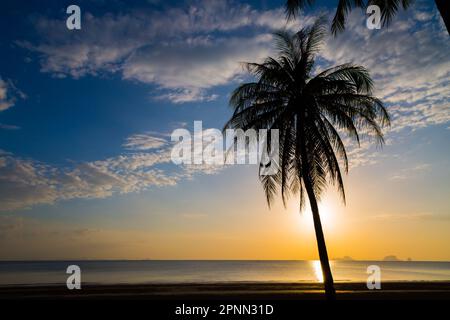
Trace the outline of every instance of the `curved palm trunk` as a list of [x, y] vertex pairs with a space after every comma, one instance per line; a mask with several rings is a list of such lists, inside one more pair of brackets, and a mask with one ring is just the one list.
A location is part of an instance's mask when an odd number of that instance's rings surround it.
[[313, 217], [315, 231], [319, 254], [325, 289], [326, 298], [329, 300], [335, 300], [336, 297], [335, 292], [333, 279], [328, 256], [323, 232], [320, 217], [316, 198], [313, 190], [310, 183], [307, 174], [303, 178], [308, 197], [310, 204]]
[[327, 251], [323, 232], [316, 197], [313, 189], [313, 185], [310, 177], [308, 161], [308, 153], [302, 137], [306, 136], [305, 128], [300, 123], [304, 123], [306, 118], [306, 114], [300, 112], [299, 118], [296, 122], [297, 134], [297, 139], [299, 142], [300, 151], [302, 162], [302, 175], [299, 180], [303, 180], [310, 204], [312, 213], [319, 255], [323, 277], [326, 296], [327, 300], [335, 300], [336, 296], [335, 293], [334, 284]]

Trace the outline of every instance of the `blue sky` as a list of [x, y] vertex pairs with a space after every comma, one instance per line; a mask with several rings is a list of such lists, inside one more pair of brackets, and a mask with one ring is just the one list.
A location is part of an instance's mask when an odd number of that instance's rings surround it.
[[[296, 21], [286, 24], [281, 1], [126, 1], [100, 1], [76, 1], [82, 12], [82, 31], [68, 31], [65, 26], [65, 9], [72, 1], [10, 1], [3, 5], [0, 22], [0, 228], [8, 240], [4, 242], [19, 249], [14, 253], [4, 245], [0, 249], [0, 258], [109, 257], [216, 257], [209, 247], [201, 250], [203, 241], [215, 241], [217, 234], [236, 229], [235, 241], [244, 238], [245, 227], [252, 229], [251, 219], [268, 213], [254, 167], [235, 167], [226, 169], [180, 168], [171, 164], [168, 155], [170, 150], [169, 135], [176, 127], [192, 128], [194, 120], [202, 120], [205, 127], [221, 128], [229, 116], [228, 97], [233, 88], [248, 78], [239, 62], [260, 60], [272, 53], [271, 32], [284, 27], [294, 30], [311, 23], [321, 14], [331, 15], [334, 1], [319, 1]], [[346, 31], [335, 38], [328, 38], [318, 59], [317, 69], [351, 61], [366, 66], [375, 80], [376, 93], [386, 104], [393, 118], [392, 127], [386, 132], [387, 145], [379, 151], [366, 142], [358, 149], [350, 146], [351, 171], [346, 183], [350, 201], [347, 209], [339, 207], [338, 201], [330, 196], [330, 207], [353, 214], [362, 210], [367, 219], [363, 226], [369, 228], [373, 217], [394, 222], [407, 216], [414, 222], [404, 235], [411, 235], [424, 218], [435, 222], [434, 231], [440, 237], [437, 241], [443, 248], [448, 240], [438, 224], [448, 225], [450, 210], [449, 200], [450, 110], [449, 100], [450, 62], [448, 35], [432, 1], [419, 1], [407, 11], [401, 11], [389, 28], [369, 31], [365, 26], [365, 17], [359, 9], [350, 14]], [[118, 239], [117, 232], [133, 232], [148, 234], [202, 234], [201, 240], [189, 241], [192, 254], [182, 255], [175, 245], [172, 249], [135, 247], [123, 240], [118, 242], [125, 247], [133, 247], [133, 254], [127, 255], [127, 250], [106, 254], [95, 251], [83, 252], [91, 234], [99, 233], [97, 239]], [[77, 233], [75, 254], [67, 253], [68, 244], [54, 247], [35, 239], [40, 235], [52, 242], [68, 240], [54, 234], [62, 231]], [[428, 255], [426, 250], [414, 253], [414, 244], [405, 247], [400, 238], [396, 254], [412, 254], [432, 259], [450, 259], [449, 255]], [[245, 251], [222, 255], [226, 257], [260, 257], [247, 252], [257, 244], [251, 243]], [[346, 252], [342, 243], [335, 254], [373, 257], [376, 253]], [[272, 255], [276, 257], [309, 258], [310, 250], [303, 254]], [[238, 216], [246, 215], [241, 229], [231, 224]], [[271, 224], [264, 217], [258, 226], [263, 229]], [[386, 250], [381, 243], [375, 250], [379, 256]], [[106, 240], [105, 247], [111, 249], [117, 242]], [[35, 251], [26, 247], [37, 240]]]

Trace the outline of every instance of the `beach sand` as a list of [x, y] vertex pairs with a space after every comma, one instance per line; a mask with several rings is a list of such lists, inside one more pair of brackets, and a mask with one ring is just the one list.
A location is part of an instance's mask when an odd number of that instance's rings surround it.
[[[84, 300], [101, 299], [137, 299], [160, 300], [287, 300], [324, 300], [324, 295], [321, 283], [240, 283], [176, 284], [149, 284], [85, 285], [79, 290], [68, 290], [65, 285], [41, 286], [8, 286], [0, 287], [0, 299], [80, 299]], [[368, 290], [365, 283], [336, 283], [337, 300], [406, 300], [427, 299], [450, 300], [450, 282], [385, 282], [379, 290]]]

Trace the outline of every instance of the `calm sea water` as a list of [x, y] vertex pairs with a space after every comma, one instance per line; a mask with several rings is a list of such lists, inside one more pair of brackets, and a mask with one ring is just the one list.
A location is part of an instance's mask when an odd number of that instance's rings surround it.
[[[188, 283], [211, 282], [238, 282], [242, 281], [261, 282], [312, 282], [320, 280], [320, 266], [318, 261], [49, 261], [32, 262], [0, 262], [0, 285], [64, 284], [68, 276], [65, 272], [69, 265], [76, 264], [81, 268], [82, 276], [82, 283], [118, 284], [123, 283]], [[331, 261], [335, 281], [365, 282], [368, 276], [366, 270], [369, 265], [378, 265], [381, 269], [382, 281], [427, 281], [450, 280], [450, 262], [396, 262], [374, 261]]]

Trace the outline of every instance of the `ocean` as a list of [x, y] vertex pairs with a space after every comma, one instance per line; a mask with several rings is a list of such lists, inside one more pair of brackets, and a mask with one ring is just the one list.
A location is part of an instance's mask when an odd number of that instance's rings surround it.
[[[64, 284], [69, 275], [65, 273], [69, 265], [78, 265], [81, 270], [81, 280], [83, 284], [133, 284], [156, 283], [208, 283], [231, 282], [320, 282], [321, 276], [319, 261], [250, 261], [216, 260], [212, 261], [198, 260], [166, 260], [162, 261], [154, 260], [142, 260], [105, 261], [92, 260], [88, 261], [0, 261], [0, 286], [13, 285]], [[450, 262], [382, 261], [344, 261], [339, 260], [331, 262], [335, 282], [365, 282], [368, 276], [367, 269], [369, 265], [376, 265], [380, 267], [381, 273], [381, 281], [450, 281]]]

